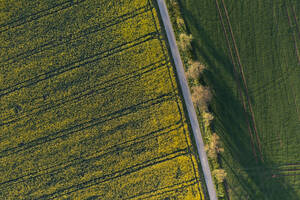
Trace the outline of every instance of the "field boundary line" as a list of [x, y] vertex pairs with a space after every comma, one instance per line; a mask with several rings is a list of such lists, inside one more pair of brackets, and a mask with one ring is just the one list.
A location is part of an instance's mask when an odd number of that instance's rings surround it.
[[264, 162], [263, 156], [262, 153], [261, 144], [257, 129], [255, 119], [251, 101], [249, 94], [247, 83], [244, 72], [240, 57], [238, 47], [237, 49], [237, 44], [235, 40], [230, 21], [228, 13], [224, 0], [221, 0], [222, 4], [224, 8], [226, 19], [229, 26], [229, 30], [233, 43], [233, 44], [236, 54], [239, 68], [240, 68], [241, 77], [245, 88], [245, 95], [248, 103], [249, 109], [251, 116], [254, 130], [258, 147], [260, 154], [261, 161]]
[[172, 56], [175, 64], [177, 76], [179, 80], [179, 84], [181, 88], [189, 119], [196, 143], [200, 161], [203, 170], [204, 178], [206, 183], [209, 196], [211, 200], [217, 200], [217, 196], [210, 169], [208, 162], [207, 156], [204, 148], [204, 144], [201, 133], [196, 113], [191, 99], [191, 95], [190, 91], [185, 75], [183, 65], [178, 48], [177, 46], [173, 28], [170, 19], [166, 5], [164, 0], [157, 0], [158, 5], [161, 17], [163, 22], [167, 37]]

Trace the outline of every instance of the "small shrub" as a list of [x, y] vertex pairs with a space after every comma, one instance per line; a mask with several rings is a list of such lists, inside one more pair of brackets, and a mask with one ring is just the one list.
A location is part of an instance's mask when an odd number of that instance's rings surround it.
[[224, 169], [214, 169], [216, 170], [212, 170], [214, 171], [212, 172], [218, 183], [222, 183], [226, 177], [227, 175], [227, 174]]
[[214, 116], [210, 113], [206, 111], [204, 111], [202, 115], [204, 124], [206, 128], [208, 128], [211, 122], [214, 118]]
[[207, 156], [212, 159], [217, 159], [217, 155], [225, 150], [221, 147], [220, 140], [219, 136], [215, 133], [213, 133], [210, 138], [209, 143], [209, 144], [205, 146], [205, 150], [207, 151]]
[[174, 7], [178, 6], [178, 4], [176, 0], [170, 0], [170, 4]]
[[195, 79], [199, 78], [199, 77], [202, 73], [206, 67], [204, 65], [197, 61], [190, 61], [189, 63], [189, 67], [187, 72], [186, 75], [189, 78]]
[[185, 28], [185, 24], [184, 20], [180, 17], [177, 17], [176, 22], [176, 23], [178, 27], [178, 28], [183, 29]]
[[193, 38], [192, 35], [188, 35], [184, 33], [180, 34], [179, 38], [179, 42], [178, 44], [180, 48], [184, 51], [188, 49], [191, 49], [191, 43]]
[[208, 87], [202, 86], [203, 85], [200, 85], [192, 87], [192, 100], [195, 105], [201, 109], [204, 109], [202, 110], [207, 111], [208, 109], [208, 104], [210, 101], [212, 97], [212, 95]]

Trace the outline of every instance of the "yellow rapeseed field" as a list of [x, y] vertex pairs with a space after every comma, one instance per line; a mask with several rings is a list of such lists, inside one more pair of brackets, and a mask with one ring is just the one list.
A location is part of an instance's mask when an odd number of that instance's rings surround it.
[[100, 0], [55, 1], [45, 0], [39, 1], [12, 0], [0, 2], [0, 171], [0, 199], [96, 199], [111, 200], [122, 199], [183, 200], [204, 199], [196, 155], [191, 142], [191, 136], [174, 72], [153, 2], [145, 0]]

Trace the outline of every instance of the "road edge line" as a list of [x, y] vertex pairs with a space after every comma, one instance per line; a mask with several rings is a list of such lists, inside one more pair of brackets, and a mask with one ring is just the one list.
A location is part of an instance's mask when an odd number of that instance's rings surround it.
[[183, 65], [178, 48], [176, 42], [174, 31], [172, 26], [166, 5], [164, 0], [157, 0], [158, 5], [162, 21], [163, 21], [164, 27], [168, 40], [169, 45], [173, 59], [176, 68], [176, 72], [182, 92], [182, 93], [188, 114], [189, 119], [195, 140], [196, 141], [197, 149], [203, 172], [205, 181], [209, 195], [210, 200], [217, 200], [217, 196], [210, 169], [207, 157], [206, 152], [204, 148], [204, 144], [197, 117], [192, 101], [191, 94], [185, 75]]

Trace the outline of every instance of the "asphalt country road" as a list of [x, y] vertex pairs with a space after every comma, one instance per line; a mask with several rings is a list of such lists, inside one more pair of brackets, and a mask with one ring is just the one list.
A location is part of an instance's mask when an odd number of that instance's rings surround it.
[[209, 195], [210, 200], [217, 200], [216, 192], [208, 162], [207, 156], [204, 147], [204, 145], [196, 113], [192, 102], [191, 95], [185, 75], [183, 65], [178, 48], [177, 46], [173, 28], [171, 24], [170, 19], [166, 5], [164, 0], [157, 0], [160, 12], [161, 17], [164, 25], [167, 36], [171, 51], [175, 65], [177, 74], [182, 91], [187, 110], [189, 118], [193, 132], [196, 143], [199, 156], [203, 172]]

